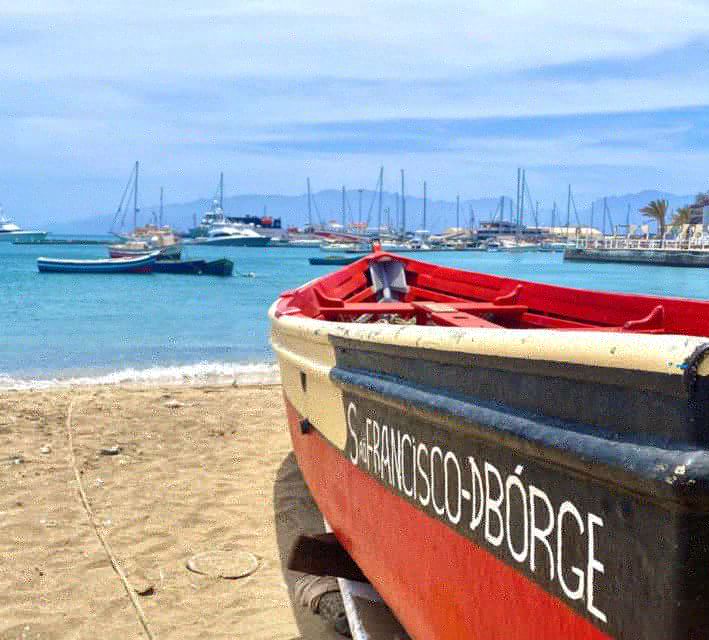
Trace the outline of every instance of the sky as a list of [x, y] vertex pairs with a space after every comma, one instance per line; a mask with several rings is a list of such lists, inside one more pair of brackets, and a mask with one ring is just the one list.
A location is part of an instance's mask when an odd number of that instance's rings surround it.
[[385, 188], [396, 190], [401, 168], [407, 171], [407, 192], [418, 193], [425, 178], [430, 196], [443, 199], [514, 195], [517, 166], [525, 166], [530, 189], [543, 206], [553, 199], [564, 202], [566, 185], [572, 182], [577, 201], [650, 189], [690, 195], [709, 186], [709, 3], [686, 0], [605, 1], [602, 5], [585, 0], [451, 1], [435, 0], [358, 2], [256, 0], [184, 2], [28, 0], [0, 4], [0, 204], [18, 223], [78, 219], [115, 210], [134, 161], [141, 160], [141, 202], [155, 204], [162, 184], [169, 202], [183, 202], [213, 194], [223, 169], [226, 194], [302, 194], [308, 175], [315, 189], [374, 187], [380, 166], [385, 166]]

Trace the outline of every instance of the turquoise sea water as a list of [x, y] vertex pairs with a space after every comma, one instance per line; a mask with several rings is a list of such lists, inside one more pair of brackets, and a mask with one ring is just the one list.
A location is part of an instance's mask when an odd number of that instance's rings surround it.
[[[38, 274], [35, 261], [38, 256], [86, 258], [107, 256], [105, 246], [18, 246], [0, 242], [0, 386], [39, 386], [65, 380], [100, 381], [201, 380], [239, 377], [256, 381], [274, 377], [273, 358], [268, 343], [267, 309], [279, 293], [327, 272], [332, 268], [309, 266], [307, 258], [323, 253], [316, 249], [211, 247], [189, 248], [189, 256], [210, 258], [229, 257], [239, 272], [253, 272], [255, 277], [216, 278], [162, 274], [144, 275], [106, 275]], [[432, 252], [418, 255], [427, 261], [495, 274], [585, 288], [709, 299], [709, 270], [665, 267], [564, 263], [561, 254], [527, 253]]]

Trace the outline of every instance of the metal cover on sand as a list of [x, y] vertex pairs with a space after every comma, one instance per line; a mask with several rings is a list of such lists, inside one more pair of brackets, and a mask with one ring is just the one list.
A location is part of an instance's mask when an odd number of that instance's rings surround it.
[[256, 571], [259, 563], [257, 558], [251, 552], [215, 550], [196, 554], [187, 561], [187, 568], [194, 572], [213, 577], [229, 579], [235, 579], [245, 577]]

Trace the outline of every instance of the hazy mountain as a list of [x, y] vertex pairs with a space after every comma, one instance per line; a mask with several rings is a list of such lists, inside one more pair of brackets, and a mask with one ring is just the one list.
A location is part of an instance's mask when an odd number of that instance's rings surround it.
[[[227, 215], [266, 215], [282, 218], [283, 226], [301, 226], [308, 221], [307, 196], [259, 195], [226, 196], [224, 206]], [[625, 224], [628, 207], [630, 205], [630, 224], [647, 223], [638, 210], [652, 200], [660, 198], [667, 199], [671, 208], [675, 209], [693, 201], [694, 196], [682, 196], [648, 189], [639, 193], [607, 197], [607, 210], [614, 225]], [[378, 205], [377, 191], [362, 190], [360, 207], [360, 191], [349, 191], [346, 195], [346, 214], [348, 223], [360, 220], [373, 226], [377, 225]], [[164, 205], [164, 222], [178, 229], [188, 230], [212, 204], [208, 198], [190, 202]], [[314, 223], [342, 220], [342, 193], [338, 190], [324, 190], [312, 196], [312, 219]], [[476, 223], [499, 215], [499, 198], [482, 198], [461, 201], [459, 221], [461, 226], [469, 226], [472, 208]], [[456, 201], [433, 200], [427, 202], [426, 225], [432, 232], [456, 225]], [[111, 228], [113, 215], [100, 215], [89, 218], [51, 225], [51, 232], [86, 234], [105, 233]], [[423, 227], [423, 200], [419, 197], [406, 196], [406, 222], [409, 230]], [[396, 194], [384, 192], [382, 206], [382, 222], [401, 223], [401, 213]], [[603, 217], [603, 198], [594, 201], [593, 225], [601, 228]], [[591, 223], [591, 206], [577, 209], [579, 222], [585, 226]], [[551, 224], [552, 210], [546, 207], [538, 212], [538, 224], [545, 226]], [[158, 209], [157, 205], [143, 207], [138, 223], [148, 222]], [[566, 225], [566, 203], [555, 212], [556, 225]], [[524, 224], [535, 224], [535, 215], [530, 209], [524, 212]], [[505, 196], [505, 219], [510, 219], [511, 199]], [[570, 217], [571, 226], [577, 224], [573, 206]], [[133, 220], [125, 220], [125, 226], [129, 228]], [[610, 223], [607, 217], [606, 228], [610, 231]]]
[[[224, 209], [227, 215], [234, 216], [251, 215], [281, 217], [283, 226], [302, 226], [308, 222], [307, 194], [295, 196], [271, 195], [244, 195], [224, 197]], [[211, 205], [211, 199], [201, 199], [196, 201], [164, 205], [164, 222], [184, 231], [193, 226]], [[361, 196], [361, 214], [360, 209], [360, 193], [356, 191], [346, 192], [346, 210], [347, 222], [358, 221], [368, 222], [373, 226], [377, 225], [378, 207], [378, 192], [363, 189]], [[342, 192], [338, 190], [327, 190], [312, 194], [312, 222], [342, 221]], [[100, 215], [95, 217], [50, 225], [50, 231], [57, 233], [105, 233], [111, 228], [113, 215]], [[427, 202], [427, 225], [430, 229], [439, 230], [456, 224], [456, 203], [435, 200]], [[499, 202], [495, 197], [461, 201], [460, 208], [460, 225], [469, 225], [471, 206], [477, 220], [489, 218]], [[421, 228], [423, 224], [423, 198], [406, 196], [406, 216], [408, 229]], [[401, 219], [401, 212], [397, 212], [397, 194], [384, 192], [382, 202], [382, 223], [388, 220], [393, 224]], [[148, 222], [159, 209], [158, 205], [143, 207], [139, 217], [139, 223]], [[133, 223], [130, 214], [124, 223], [127, 228]]]

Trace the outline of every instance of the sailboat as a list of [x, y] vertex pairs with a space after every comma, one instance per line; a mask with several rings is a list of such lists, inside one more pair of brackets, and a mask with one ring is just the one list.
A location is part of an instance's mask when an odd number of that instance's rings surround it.
[[124, 226], [131, 199], [133, 203], [133, 232], [127, 235], [118, 233], [112, 229], [113, 234], [122, 239], [124, 243], [111, 245], [109, 249], [110, 258], [122, 258], [143, 256], [152, 252], [159, 251], [159, 259], [179, 259], [181, 254], [180, 240], [170, 227], [162, 225], [163, 213], [163, 191], [161, 187], [160, 202], [160, 215], [155, 224], [146, 224], [139, 228], [137, 222], [139, 210], [138, 199], [139, 162], [136, 161], [124, 191], [113, 221], [114, 229], [120, 216], [120, 229]]

